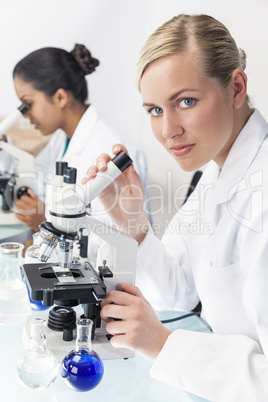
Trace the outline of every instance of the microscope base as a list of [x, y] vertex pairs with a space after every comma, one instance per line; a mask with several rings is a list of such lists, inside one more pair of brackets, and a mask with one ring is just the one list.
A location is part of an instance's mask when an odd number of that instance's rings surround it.
[[[114, 348], [111, 344], [107, 337], [108, 333], [104, 328], [97, 328], [95, 332], [95, 337], [92, 343], [92, 350], [99, 354], [102, 360], [113, 359], [122, 359], [131, 358], [135, 357], [135, 352], [125, 348]], [[76, 339], [76, 330], [73, 331], [74, 339], [71, 341], [63, 341], [62, 337], [64, 333], [55, 331], [47, 327], [46, 330], [46, 343], [47, 349], [55, 355], [60, 363], [66, 355], [72, 350], [75, 349]], [[26, 350], [26, 342], [29, 337], [30, 333], [30, 322], [33, 318], [33, 315], [28, 316], [25, 322], [23, 333], [23, 344]], [[47, 319], [47, 314], [38, 314], [38, 317], [43, 317]]]

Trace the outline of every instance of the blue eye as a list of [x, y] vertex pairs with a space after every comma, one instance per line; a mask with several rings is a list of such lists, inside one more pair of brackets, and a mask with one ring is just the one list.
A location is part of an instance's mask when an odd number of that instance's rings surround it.
[[151, 109], [150, 114], [151, 112], [152, 116], [158, 116], [162, 114], [163, 113], [163, 109], [161, 108], [158, 107]]
[[193, 105], [194, 101], [194, 99], [190, 98], [186, 98], [184, 99], [179, 102], [179, 106], [182, 108], [187, 108]]

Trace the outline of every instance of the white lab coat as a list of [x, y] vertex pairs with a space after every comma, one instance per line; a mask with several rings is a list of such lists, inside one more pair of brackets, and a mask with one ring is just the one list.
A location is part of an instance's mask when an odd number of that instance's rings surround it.
[[178, 329], [171, 334], [151, 369], [152, 377], [184, 389], [211, 401], [222, 402], [241, 402], [268, 401], [268, 231], [268, 124], [256, 109], [233, 145], [221, 172], [215, 163], [211, 162], [205, 170], [196, 189], [187, 202], [177, 213], [171, 222], [161, 242], [150, 231], [139, 248], [137, 275], [137, 284], [154, 307], [159, 310], [175, 309], [185, 311], [194, 308], [200, 299], [202, 303], [202, 315], [212, 328], [215, 334], [192, 332]]

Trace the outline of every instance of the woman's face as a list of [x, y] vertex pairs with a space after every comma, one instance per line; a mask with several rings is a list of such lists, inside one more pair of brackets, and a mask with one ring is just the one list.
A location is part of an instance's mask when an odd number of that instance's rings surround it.
[[185, 171], [195, 171], [213, 159], [221, 168], [237, 135], [234, 124], [233, 91], [231, 87], [226, 89], [222, 88], [218, 81], [212, 78], [206, 77], [202, 71], [200, 59], [192, 57], [190, 53], [179, 53], [163, 57], [151, 63], [144, 73], [140, 85], [144, 108], [150, 115], [152, 129], [155, 136]]
[[23, 81], [20, 77], [14, 77], [14, 84], [15, 90], [19, 99], [30, 109], [25, 116], [29, 118], [32, 124], [34, 124], [35, 128], [41, 131], [42, 135], [48, 135], [54, 132], [58, 129], [62, 127], [62, 121], [63, 117], [62, 112], [54, 98], [54, 96], [50, 97], [44, 94], [44, 92], [35, 89], [31, 83]]

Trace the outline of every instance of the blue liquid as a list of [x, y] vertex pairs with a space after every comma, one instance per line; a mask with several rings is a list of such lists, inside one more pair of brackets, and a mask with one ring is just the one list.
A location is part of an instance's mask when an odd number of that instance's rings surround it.
[[41, 301], [33, 301], [35, 300], [31, 299], [30, 294], [25, 278], [24, 270], [23, 269], [21, 265], [20, 268], [20, 275], [22, 280], [26, 285], [28, 295], [30, 303], [32, 309], [35, 310], [39, 311], [46, 310], [52, 306], [44, 306]]
[[103, 376], [104, 368], [103, 363], [101, 359], [98, 354], [93, 351], [89, 352], [88, 350], [80, 350], [79, 352], [71, 351], [63, 360], [60, 367], [60, 371], [65, 383], [74, 390], [78, 391], [83, 392], [91, 390], [97, 386], [100, 382]]

